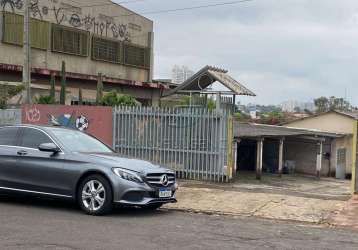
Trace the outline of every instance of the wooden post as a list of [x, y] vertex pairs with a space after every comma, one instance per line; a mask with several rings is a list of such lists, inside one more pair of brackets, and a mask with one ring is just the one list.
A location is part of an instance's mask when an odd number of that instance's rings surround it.
[[262, 176], [263, 157], [263, 138], [259, 138], [257, 142], [257, 153], [256, 170], [256, 179], [261, 180]]
[[318, 147], [319, 147], [317, 154], [317, 164], [316, 162], [317, 170], [317, 178], [320, 178], [322, 166], [322, 162], [323, 148], [323, 143], [322, 141], [318, 143]]
[[279, 144], [279, 168], [278, 173], [279, 171], [279, 176], [282, 177], [283, 169], [283, 159], [284, 143], [284, 138], [281, 138]]

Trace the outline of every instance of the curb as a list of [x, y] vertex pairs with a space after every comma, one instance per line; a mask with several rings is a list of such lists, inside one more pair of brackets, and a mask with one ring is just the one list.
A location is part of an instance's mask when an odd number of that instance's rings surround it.
[[175, 208], [161, 208], [162, 211], [170, 211], [186, 213], [199, 214], [201, 214], [213, 216], [222, 216], [235, 217], [256, 218], [271, 221], [276, 221], [294, 223], [298, 224], [297, 223], [314, 226], [325, 227], [338, 227], [338, 226], [328, 222], [325, 220], [318, 222], [300, 221], [302, 220], [289, 219], [269, 218], [270, 217], [257, 216], [250, 213], [232, 213], [210, 210], [212, 211], [195, 209]]

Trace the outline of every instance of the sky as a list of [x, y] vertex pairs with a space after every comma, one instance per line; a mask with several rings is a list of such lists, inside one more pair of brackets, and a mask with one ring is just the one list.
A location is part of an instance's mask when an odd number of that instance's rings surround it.
[[[207, 65], [212, 65], [227, 69], [234, 78], [256, 93], [258, 97], [239, 97], [240, 101], [244, 103], [277, 104], [287, 100], [312, 101], [315, 97], [330, 96], [346, 97], [354, 105], [358, 106], [358, 100], [355, 96], [358, 92], [358, 0], [253, 0], [247, 2], [216, 7], [165, 13], [143, 15], [154, 21], [155, 43], [155, 63], [154, 70], [155, 78], [170, 78], [173, 65], [185, 65], [196, 71]], [[121, 4], [138, 13], [221, 3], [235, 0], [142, 0], [135, 2]]]

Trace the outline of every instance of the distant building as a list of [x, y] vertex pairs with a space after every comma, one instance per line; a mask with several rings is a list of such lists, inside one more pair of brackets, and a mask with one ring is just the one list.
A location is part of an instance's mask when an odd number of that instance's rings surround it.
[[194, 71], [190, 70], [187, 66], [181, 66], [175, 65], [172, 70], [172, 82], [176, 84], [180, 84], [184, 82], [192, 76], [194, 75]]
[[281, 106], [283, 112], [290, 112], [290, 113], [295, 111], [295, 108], [299, 106], [299, 103], [297, 101], [293, 100], [288, 100], [290, 101], [286, 101], [282, 103], [281, 103], [280, 107]]
[[281, 107], [283, 112], [287, 112], [292, 113], [297, 111], [298, 110], [302, 111], [306, 110], [313, 111], [315, 110], [315, 106], [313, 102], [300, 102], [296, 100], [289, 100], [280, 104]]

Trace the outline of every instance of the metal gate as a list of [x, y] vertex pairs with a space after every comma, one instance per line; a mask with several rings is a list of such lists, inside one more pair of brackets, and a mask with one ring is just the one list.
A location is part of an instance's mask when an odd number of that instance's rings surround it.
[[232, 120], [229, 113], [225, 111], [218, 112], [200, 108], [167, 108], [145, 107], [118, 107], [114, 109], [114, 136], [113, 140], [116, 151], [122, 155], [147, 160], [174, 170], [179, 178], [216, 181], [221, 182], [228, 180], [231, 175], [231, 159], [227, 156], [231, 156], [231, 139], [232, 134], [229, 130], [233, 128], [230, 123]]
[[21, 124], [21, 109], [8, 109], [4, 110], [0, 110], [0, 125], [10, 125]]

